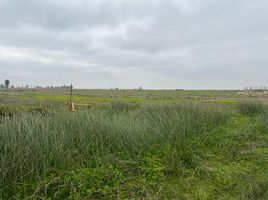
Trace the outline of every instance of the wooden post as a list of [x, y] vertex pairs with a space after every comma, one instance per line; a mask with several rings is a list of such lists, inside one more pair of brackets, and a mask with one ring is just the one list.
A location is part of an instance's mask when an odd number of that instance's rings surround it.
[[72, 97], [73, 87], [71, 83], [70, 88], [70, 105], [72, 102]]
[[75, 111], [75, 106], [74, 105], [72, 95], [73, 97], [73, 86], [71, 83], [70, 88], [70, 100], [69, 104], [70, 108], [71, 111]]

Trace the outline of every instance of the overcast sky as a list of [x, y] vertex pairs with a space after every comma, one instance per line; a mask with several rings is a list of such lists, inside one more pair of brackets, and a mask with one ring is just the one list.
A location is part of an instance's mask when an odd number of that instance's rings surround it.
[[61, 85], [73, 83], [75, 87], [84, 88], [132, 88], [142, 86], [148, 89], [180, 88], [189, 89], [237, 89], [252, 85], [268, 86], [268, 0], [119, 0], [0, 0], [0, 82], [9, 79], [13, 85]]

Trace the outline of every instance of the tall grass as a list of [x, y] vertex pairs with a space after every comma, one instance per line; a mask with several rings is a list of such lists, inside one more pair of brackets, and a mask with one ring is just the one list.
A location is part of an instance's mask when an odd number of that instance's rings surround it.
[[[257, 118], [257, 121], [261, 128], [266, 132], [268, 132], [268, 107], [266, 106], [265, 108], [264, 106], [260, 114]], [[268, 140], [267, 143], [268, 145]]]
[[[12, 117], [3, 117], [0, 124], [0, 193], [4, 200], [14, 195], [18, 198], [23, 198], [31, 195], [35, 195], [35, 191], [41, 191], [41, 196], [48, 195], [46, 190], [38, 190], [39, 185], [43, 180], [60, 172], [77, 170], [86, 168], [101, 169], [106, 164], [112, 165], [118, 160], [138, 161], [146, 162], [146, 156], [167, 148], [172, 149], [171, 154], [167, 155], [167, 159], [174, 154], [176, 158], [189, 163], [190, 151], [185, 154], [187, 138], [199, 134], [207, 132], [227, 119], [229, 114], [217, 107], [196, 105], [162, 106], [144, 106], [140, 107], [127, 104], [114, 104], [87, 110], [82, 110], [72, 113], [64, 111], [55, 112], [44, 115], [37, 113], [24, 113], [16, 115]], [[51, 193], [51, 195], [59, 191], [56, 186]], [[70, 193], [66, 192], [61, 197], [69, 197]], [[116, 173], [116, 169], [112, 169], [108, 174], [112, 173]], [[115, 176], [121, 176], [120, 172]], [[152, 165], [157, 171], [158, 168]], [[150, 179], [155, 179], [153, 175]], [[97, 187], [95, 183], [92, 187]], [[45, 184], [44, 189], [48, 186]]]
[[238, 107], [239, 112], [244, 115], [252, 116], [260, 114], [265, 110], [265, 105], [259, 102], [253, 101], [245, 101], [241, 102], [237, 105]]

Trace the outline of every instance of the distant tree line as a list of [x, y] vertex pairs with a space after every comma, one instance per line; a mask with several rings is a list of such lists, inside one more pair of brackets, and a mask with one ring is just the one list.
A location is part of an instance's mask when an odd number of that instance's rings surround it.
[[8, 90], [9, 88], [14, 89], [47, 89], [51, 88], [58, 89], [56, 88], [60, 89], [64, 88], [69, 89], [70, 87], [70, 85], [55, 86], [51, 85], [44, 86], [34, 85], [27, 85], [29, 84], [25, 85], [10, 85], [10, 81], [7, 79], [3, 82], [5, 83], [0, 84], [0, 89], [4, 89]]

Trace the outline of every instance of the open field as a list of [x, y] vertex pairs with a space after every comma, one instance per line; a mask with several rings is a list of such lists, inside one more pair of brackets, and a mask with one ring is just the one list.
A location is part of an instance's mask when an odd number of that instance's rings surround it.
[[268, 95], [263, 93], [244, 93], [240, 91], [205, 91], [163, 90], [159, 91], [147, 90], [75, 90], [73, 97], [76, 107], [76, 112], [69, 112], [64, 104], [69, 100], [68, 90], [59, 89], [47, 90], [29, 90], [22, 90], [0, 91], [0, 199], [185, 199], [268, 199]]
[[[242, 91], [230, 90], [220, 90], [216, 91], [210, 90], [205, 91], [193, 90], [129, 90], [115, 90], [109, 89], [105, 90], [95, 89], [93, 90], [74, 90], [73, 100], [77, 103], [94, 103], [99, 104], [109, 102], [113, 102], [138, 103], [152, 104], [189, 102], [208, 103], [216, 103], [221, 104], [236, 103], [241, 100], [251, 100], [268, 101], [268, 93], [253, 93], [255, 92], [247, 93]], [[19, 90], [14, 89], [7, 92], [4, 89], [0, 90], [0, 104], [23, 105], [62, 105], [62, 103], [69, 100], [69, 93], [68, 89], [23, 89]]]

